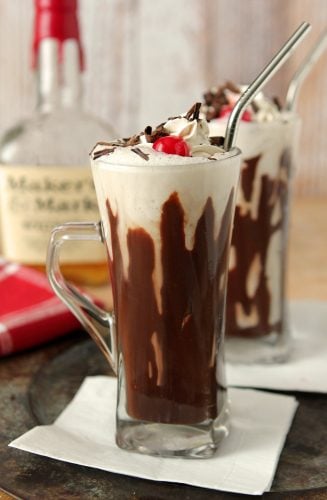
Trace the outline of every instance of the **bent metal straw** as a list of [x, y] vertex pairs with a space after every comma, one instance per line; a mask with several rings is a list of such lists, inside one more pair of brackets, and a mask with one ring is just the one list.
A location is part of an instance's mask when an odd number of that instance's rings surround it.
[[301, 87], [305, 79], [319, 58], [327, 47], [327, 29], [321, 34], [318, 40], [296, 72], [293, 78], [290, 83], [287, 94], [286, 99], [286, 104], [285, 108], [289, 111], [294, 111], [297, 101], [298, 94]]
[[257, 94], [272, 77], [290, 56], [298, 45], [304, 38], [311, 28], [310, 24], [304, 21], [290, 38], [282, 47], [270, 62], [244, 92], [237, 102], [230, 115], [227, 125], [224, 144], [224, 150], [228, 151], [233, 147], [236, 137], [239, 123], [244, 109], [254, 98]]

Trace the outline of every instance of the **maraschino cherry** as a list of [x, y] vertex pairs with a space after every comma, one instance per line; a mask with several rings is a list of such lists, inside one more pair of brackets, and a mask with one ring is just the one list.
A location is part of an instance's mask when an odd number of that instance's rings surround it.
[[[230, 105], [223, 105], [221, 108], [219, 116], [219, 118], [225, 117], [229, 116], [233, 109], [234, 108]], [[246, 109], [243, 113], [241, 117], [241, 120], [249, 122], [252, 121], [252, 116], [250, 111]]]
[[158, 139], [153, 143], [153, 148], [159, 152], [162, 152], [168, 154], [172, 154], [182, 156], [190, 156], [190, 150], [188, 145], [186, 141], [180, 137], [171, 135], [172, 136], [165, 136]]

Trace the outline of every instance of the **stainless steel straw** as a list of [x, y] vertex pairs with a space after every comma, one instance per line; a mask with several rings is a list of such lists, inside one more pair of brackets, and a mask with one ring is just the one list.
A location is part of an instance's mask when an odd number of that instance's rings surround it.
[[294, 76], [289, 85], [287, 94], [286, 99], [286, 103], [285, 108], [289, 111], [293, 111], [296, 105], [298, 93], [303, 82], [314, 65], [327, 47], [327, 28], [318, 39], [318, 40], [301, 65], [296, 72]]
[[224, 146], [224, 150], [228, 151], [233, 147], [236, 137], [239, 123], [242, 113], [245, 108], [254, 98], [257, 94], [291, 55], [299, 43], [300, 43], [311, 28], [310, 24], [304, 21], [269, 63], [252, 83], [248, 87], [241, 96], [237, 102], [230, 115], [227, 125]]

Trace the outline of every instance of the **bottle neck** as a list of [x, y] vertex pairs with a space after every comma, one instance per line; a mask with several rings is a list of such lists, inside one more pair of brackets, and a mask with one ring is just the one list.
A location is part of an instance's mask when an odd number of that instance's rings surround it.
[[51, 112], [57, 109], [64, 108], [77, 108], [81, 105], [82, 93], [80, 62], [79, 46], [76, 40], [72, 39], [67, 39], [63, 43], [59, 43], [55, 38], [45, 38], [40, 43], [38, 52], [37, 71], [37, 86], [38, 90], [37, 107], [38, 111], [43, 112]]

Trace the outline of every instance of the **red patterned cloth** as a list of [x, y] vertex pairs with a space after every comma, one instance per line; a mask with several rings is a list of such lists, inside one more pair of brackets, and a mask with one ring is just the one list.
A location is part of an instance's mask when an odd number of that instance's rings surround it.
[[27, 349], [46, 342], [63, 335], [78, 327], [79, 323], [68, 309], [52, 290], [45, 275], [32, 269], [0, 259], [0, 357]]

